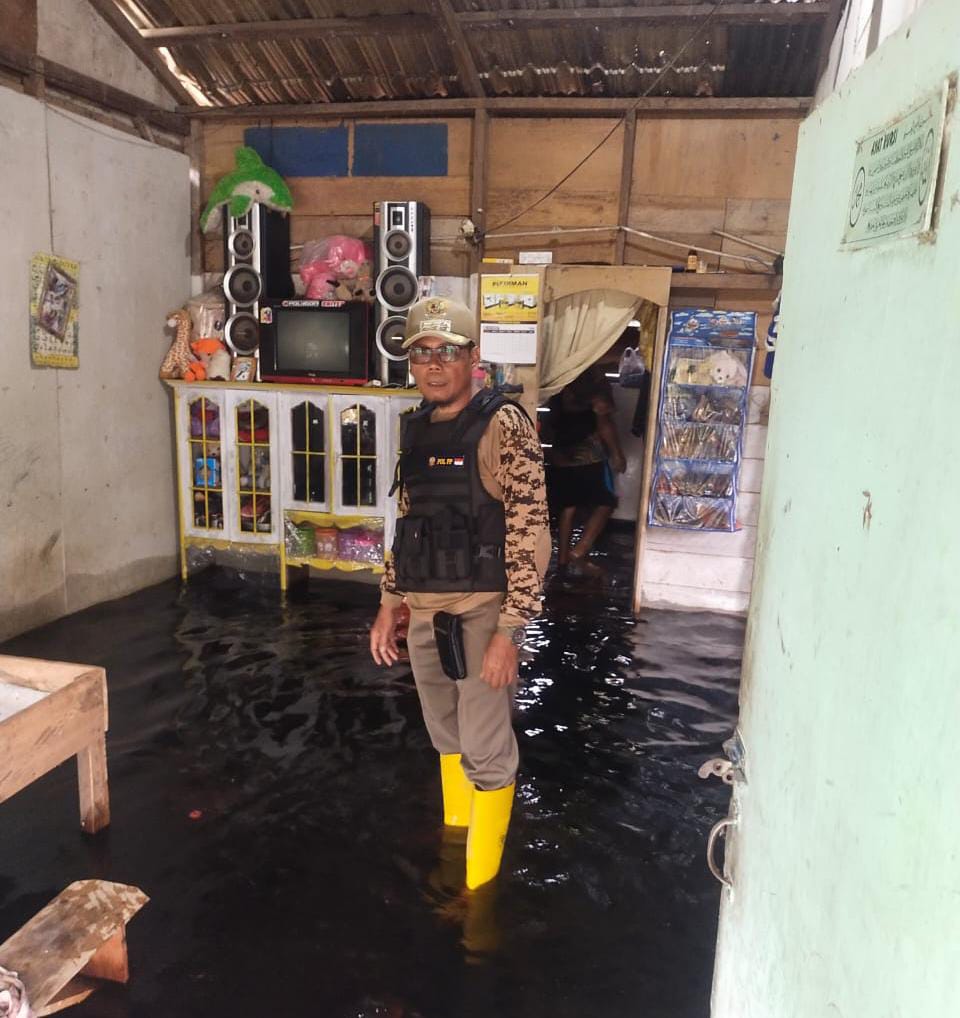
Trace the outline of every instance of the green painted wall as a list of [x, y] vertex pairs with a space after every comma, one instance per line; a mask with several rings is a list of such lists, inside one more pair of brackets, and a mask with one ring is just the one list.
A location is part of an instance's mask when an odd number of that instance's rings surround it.
[[960, 1], [930, 0], [802, 127], [790, 217], [780, 350], [777, 356], [755, 579], [744, 674], [742, 723], [750, 782], [736, 791], [734, 807], [741, 815], [727, 855], [735, 892], [723, 898], [713, 1018], [940, 1018], [960, 1014], [960, 449], [960, 151], [947, 151], [937, 242], [899, 241], [856, 253], [839, 251], [857, 138], [902, 112], [960, 67]]

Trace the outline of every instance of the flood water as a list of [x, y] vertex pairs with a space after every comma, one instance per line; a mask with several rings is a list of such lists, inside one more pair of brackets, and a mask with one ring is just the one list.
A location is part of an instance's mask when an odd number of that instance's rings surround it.
[[695, 773], [734, 729], [743, 622], [719, 616], [649, 611], [636, 621], [629, 612], [628, 539], [613, 536], [606, 546], [614, 577], [609, 589], [552, 585], [545, 614], [531, 629], [516, 717], [522, 768], [502, 872], [496, 884], [469, 897], [462, 892], [463, 838], [441, 838], [437, 758], [427, 741], [409, 668], [377, 669], [366, 651], [366, 631], [376, 609], [371, 589], [319, 581], [287, 597], [213, 569], [183, 587], [171, 581], [36, 630], [4, 645], [3, 652], [98, 664], [108, 668], [111, 725], [108, 740], [112, 825], [95, 838], [79, 832], [75, 766], [70, 762], [0, 806], [0, 942], [74, 879], [99, 877], [138, 885], [152, 900], [129, 925], [130, 984], [106, 988], [71, 1012], [77, 1018], [185, 1018], [318, 1016], [322, 1018], [607, 1018], [707, 1018], [720, 891], [704, 866], [704, 842], [711, 825], [726, 813], [729, 789]]

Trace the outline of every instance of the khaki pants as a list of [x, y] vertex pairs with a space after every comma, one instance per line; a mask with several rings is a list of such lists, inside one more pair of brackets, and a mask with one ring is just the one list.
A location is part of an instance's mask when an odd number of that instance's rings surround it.
[[480, 676], [484, 652], [497, 626], [500, 604], [499, 600], [463, 614], [464, 646], [468, 677], [460, 681], [450, 680], [442, 670], [433, 635], [433, 612], [412, 610], [407, 640], [409, 653], [424, 718], [433, 746], [441, 754], [461, 753], [461, 763], [468, 778], [479, 790], [490, 791], [508, 786], [514, 781], [518, 765], [518, 748], [512, 725], [512, 715], [516, 684], [493, 690]]

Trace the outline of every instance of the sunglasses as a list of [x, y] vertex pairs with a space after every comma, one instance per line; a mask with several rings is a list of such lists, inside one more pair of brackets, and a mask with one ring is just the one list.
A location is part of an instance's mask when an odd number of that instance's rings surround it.
[[453, 343], [444, 343], [433, 349], [422, 346], [414, 345], [409, 350], [409, 360], [415, 364], [428, 364], [435, 358], [444, 363], [451, 363], [457, 361], [468, 347], [461, 346]]

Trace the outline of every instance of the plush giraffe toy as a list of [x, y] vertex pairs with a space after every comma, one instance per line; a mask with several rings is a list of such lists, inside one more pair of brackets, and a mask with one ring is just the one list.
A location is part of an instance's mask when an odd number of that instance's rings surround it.
[[167, 318], [167, 325], [176, 329], [176, 336], [160, 367], [160, 379], [166, 379], [183, 378], [193, 366], [199, 363], [191, 350], [192, 320], [188, 311], [181, 308], [170, 313]]

